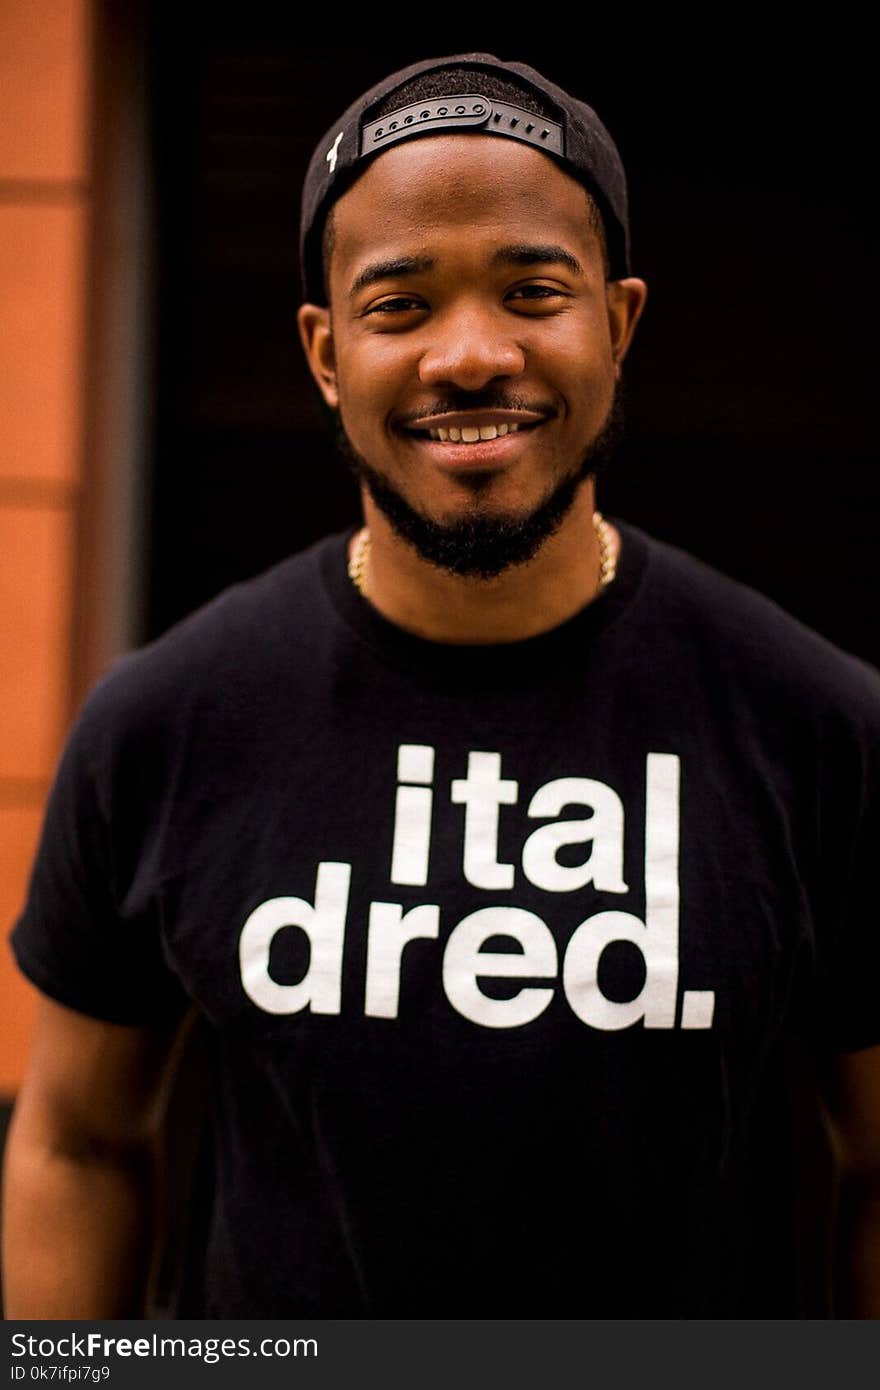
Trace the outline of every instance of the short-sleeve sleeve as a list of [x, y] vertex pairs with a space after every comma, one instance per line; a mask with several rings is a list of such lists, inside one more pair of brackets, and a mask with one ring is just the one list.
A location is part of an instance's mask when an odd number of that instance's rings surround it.
[[107, 779], [112, 760], [109, 754], [118, 720], [112, 693], [116, 683], [112, 678], [101, 683], [86, 702], [66, 745], [51, 790], [24, 906], [11, 934], [11, 946], [20, 969], [41, 992], [72, 1009], [107, 1021], [128, 1024], [168, 1023], [184, 1011], [187, 999], [164, 955], [157, 916], [148, 904], [123, 904], [114, 852], [114, 830], [108, 814], [109, 790]]

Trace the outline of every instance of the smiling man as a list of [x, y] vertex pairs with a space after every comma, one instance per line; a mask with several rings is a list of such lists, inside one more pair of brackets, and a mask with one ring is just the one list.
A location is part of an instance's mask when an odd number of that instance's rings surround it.
[[[373, 161], [333, 210], [333, 252], [328, 269], [331, 309], [306, 304], [299, 316], [310, 364], [329, 404], [340, 412], [350, 457], [363, 483], [370, 540], [371, 597], [390, 618], [413, 619], [425, 636], [472, 641], [528, 635], [574, 613], [596, 591], [599, 543], [589, 541], [594, 504], [591, 476], [609, 447], [619, 415], [619, 368], [644, 302], [645, 284], [633, 278], [607, 280], [604, 239], [587, 190], [531, 143], [438, 133], [429, 142], [402, 139]], [[463, 586], [457, 578], [503, 576], [503, 585]]]
[[86, 704], [59, 770], [28, 899], [13, 939], [19, 962], [44, 995], [33, 1064], [16, 1111], [6, 1180], [6, 1289], [14, 1317], [115, 1317], [141, 1309], [151, 1241], [148, 1161], [174, 1041], [186, 1016], [198, 1014], [213, 1057], [215, 1183], [200, 1311], [211, 1317], [785, 1318], [798, 1312], [792, 1191], [797, 1169], [786, 1118], [785, 1049], [794, 1038], [815, 1057], [841, 1159], [836, 1309], [878, 1315], [880, 950], [872, 881], [880, 821], [880, 681], [875, 673], [745, 588], [596, 507], [596, 482], [621, 430], [620, 372], [647, 295], [630, 266], [625, 174], [597, 114], [528, 66], [470, 53], [413, 65], [359, 97], [317, 145], [303, 190], [301, 340], [363, 495], [364, 526], [330, 537], [221, 598], [112, 670]]

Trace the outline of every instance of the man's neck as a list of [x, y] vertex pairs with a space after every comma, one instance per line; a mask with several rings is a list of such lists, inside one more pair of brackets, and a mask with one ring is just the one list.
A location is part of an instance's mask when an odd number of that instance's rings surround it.
[[[360, 582], [365, 597], [391, 622], [417, 635], [438, 642], [465, 644], [500, 643], [526, 639], [556, 627], [590, 602], [600, 591], [600, 548], [593, 522], [595, 499], [592, 480], [585, 483], [556, 533], [550, 536], [529, 564], [513, 566], [490, 581], [453, 575], [422, 559], [410, 545], [399, 537], [368, 495], [364, 496], [364, 517], [370, 533], [370, 547]], [[619, 533], [609, 527], [615, 557], [620, 543]]]

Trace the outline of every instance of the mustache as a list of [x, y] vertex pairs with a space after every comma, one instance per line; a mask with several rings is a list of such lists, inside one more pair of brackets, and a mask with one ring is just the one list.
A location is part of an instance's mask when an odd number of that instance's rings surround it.
[[395, 416], [393, 424], [407, 427], [413, 427], [436, 416], [469, 411], [494, 410], [525, 411], [537, 413], [548, 417], [556, 414], [555, 406], [549, 401], [531, 400], [512, 392], [483, 391], [476, 393], [450, 394], [414, 411]]

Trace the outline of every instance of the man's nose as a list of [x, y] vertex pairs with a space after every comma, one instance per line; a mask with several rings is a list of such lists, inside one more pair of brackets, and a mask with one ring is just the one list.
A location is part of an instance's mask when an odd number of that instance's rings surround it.
[[432, 323], [429, 344], [419, 363], [420, 380], [424, 385], [434, 387], [449, 385], [472, 391], [480, 389], [496, 378], [516, 377], [524, 371], [526, 354], [513, 335], [511, 322], [500, 311], [470, 307], [457, 313], [450, 313]]

